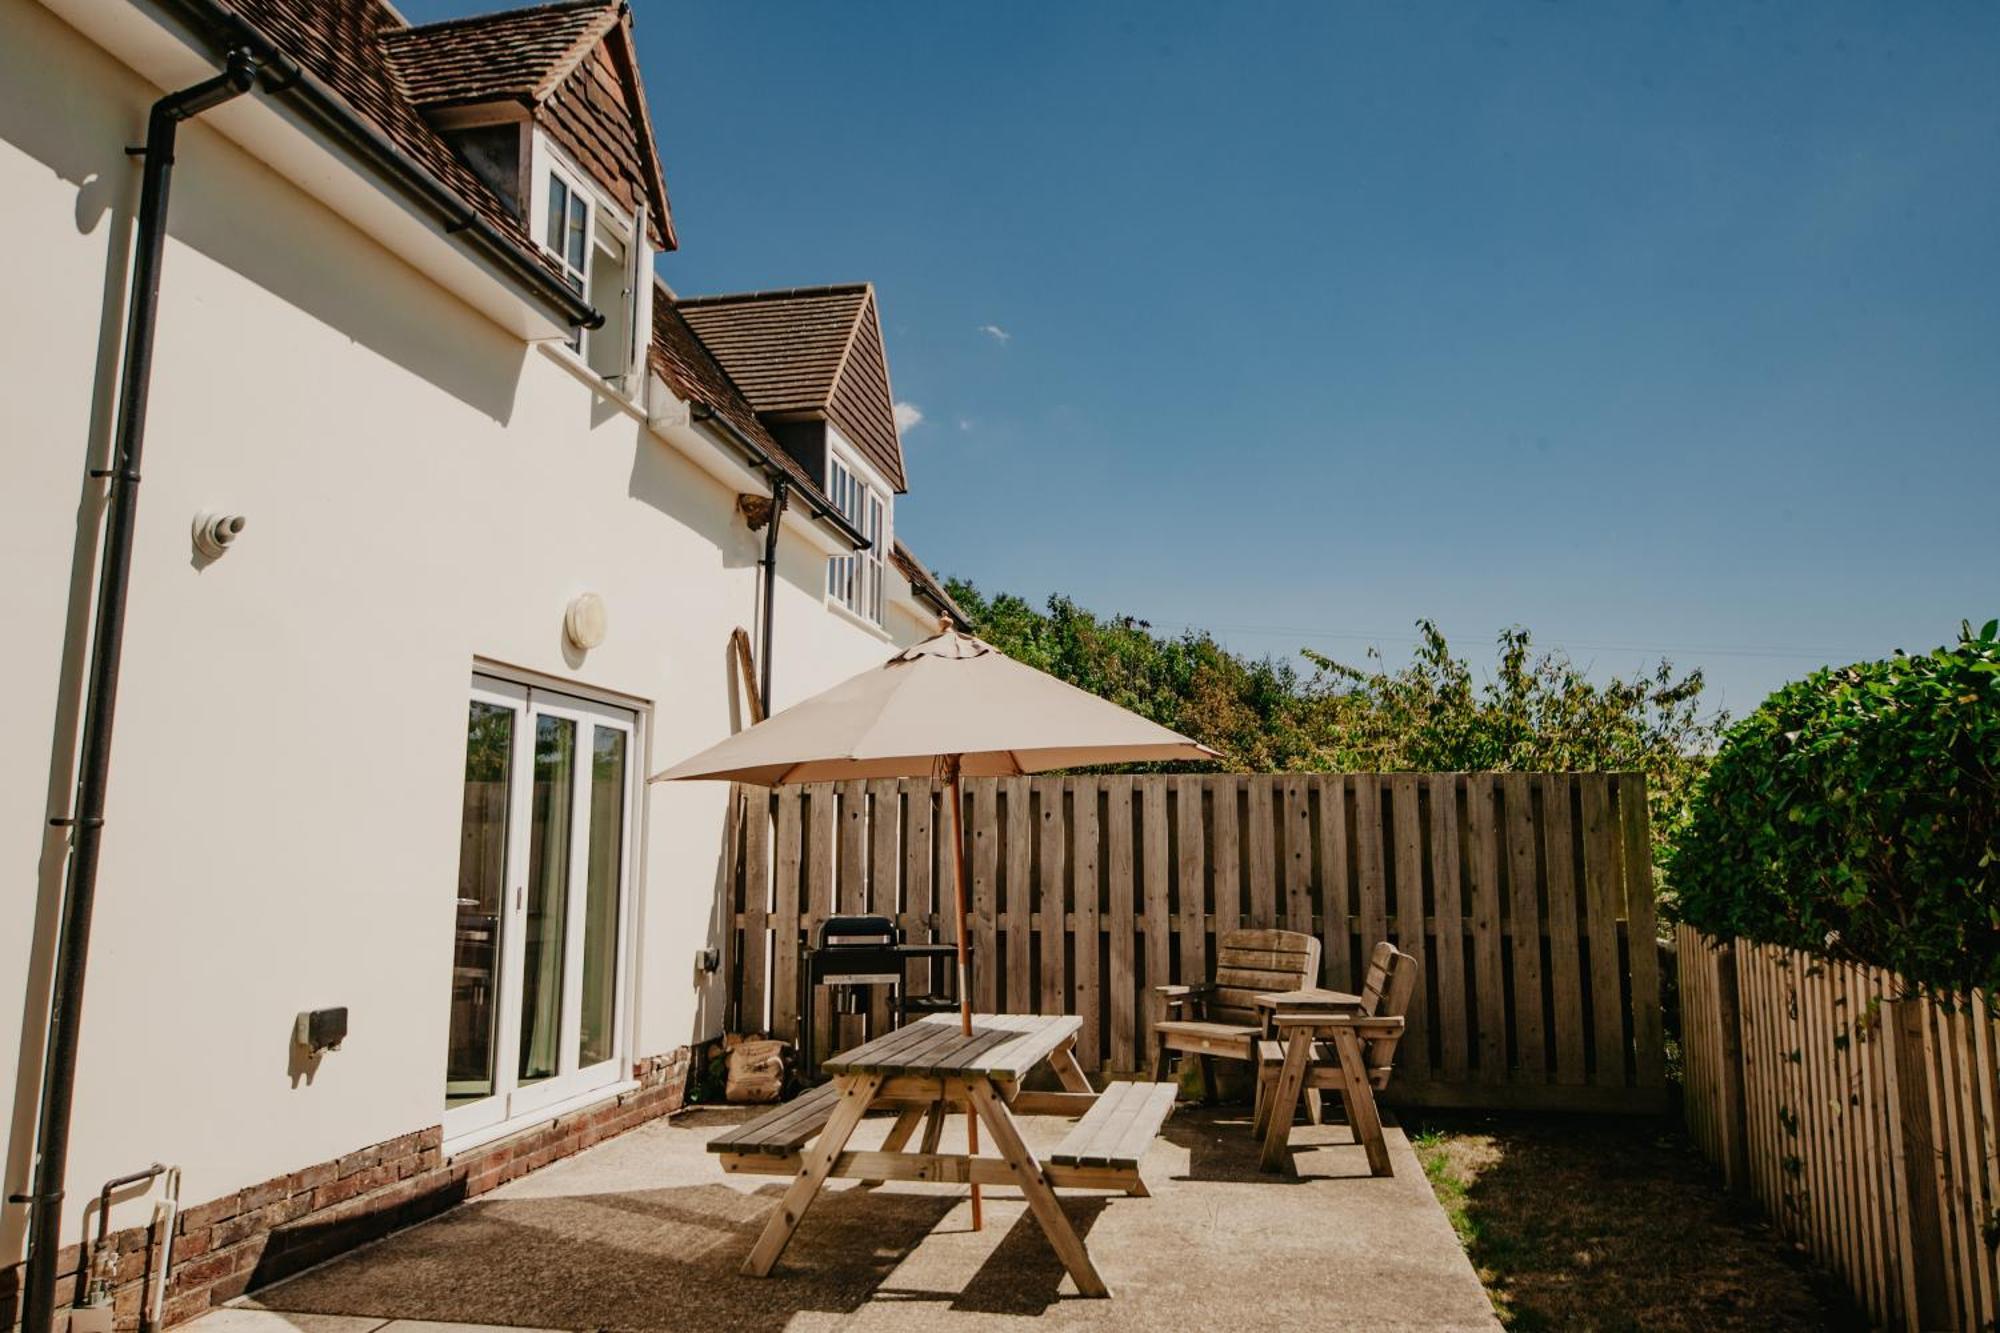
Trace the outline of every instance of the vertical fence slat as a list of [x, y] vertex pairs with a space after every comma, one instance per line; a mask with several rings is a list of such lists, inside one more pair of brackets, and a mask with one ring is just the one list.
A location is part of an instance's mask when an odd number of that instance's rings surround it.
[[[930, 779], [905, 779], [899, 784], [902, 797], [903, 911], [898, 921], [910, 943], [928, 943], [938, 938], [934, 925], [936, 909], [932, 873], [932, 827], [934, 792]], [[937, 959], [908, 965], [904, 982], [918, 993], [935, 992], [941, 983], [944, 968], [951, 966]]]
[[[1579, 1085], [1586, 1081], [1584, 990], [1586, 983], [1579, 940], [1579, 908], [1573, 852], [1575, 836], [1570, 800], [1572, 781], [1567, 775], [1542, 774], [1536, 782], [1541, 798], [1539, 817], [1542, 834], [1542, 876], [1546, 886], [1551, 1022], [1554, 1031], [1553, 1078], [1558, 1084]], [[1602, 960], [1596, 920], [1592, 919], [1590, 937], [1592, 978]], [[1593, 1017], [1603, 1025], [1604, 992], [1598, 988], [1593, 995]], [[1600, 1070], [1609, 1067], [1600, 1054]], [[1622, 1082], [1622, 1063], [1616, 1065]], [[1615, 933], [1612, 960], [1615, 966]]]
[[1492, 773], [1467, 774], [1466, 854], [1473, 896], [1474, 978], [1477, 993], [1480, 1082], [1489, 1085], [1501, 1084], [1509, 1075], [1504, 968], [1504, 927], [1500, 881], [1500, 846], [1496, 782]]
[[1104, 979], [1105, 1003], [1110, 1022], [1108, 1051], [1113, 1071], [1126, 1072], [1137, 1068], [1135, 993], [1135, 870], [1132, 778], [1114, 775], [1104, 780], [1106, 799], [1106, 874], [1109, 972]]
[[1636, 976], [1642, 959], [1655, 960], [1658, 946], [1649, 926], [1647, 935], [1639, 935], [1629, 920], [1621, 867], [1620, 837], [1610, 777], [1601, 773], [1581, 776], [1585, 883], [1583, 892], [1590, 952], [1590, 973], [1596, 1082], [1623, 1085], [1626, 1075], [1626, 1006], [1619, 949], [1621, 924], [1625, 929], [1632, 970]]
[[1427, 947], [1424, 904], [1424, 854], [1419, 804], [1420, 778], [1415, 773], [1398, 773], [1390, 779], [1396, 921], [1397, 946], [1418, 961], [1417, 987], [1408, 1008], [1406, 1036], [1396, 1052], [1399, 1072], [1413, 1081], [1426, 1081], [1429, 1076], [1428, 995], [1436, 969]]
[[1352, 901], [1349, 868], [1347, 808], [1348, 780], [1338, 775], [1320, 778], [1316, 784], [1319, 813], [1318, 872], [1321, 889], [1322, 979], [1326, 987], [1349, 992], [1358, 989], [1359, 982], [1350, 959]]
[[1540, 1082], [1546, 1072], [1543, 969], [1541, 954], [1542, 913], [1538, 901], [1537, 829], [1534, 823], [1531, 794], [1534, 778], [1525, 773], [1506, 773], [1501, 778], [1507, 846], [1509, 913], [1512, 930], [1511, 966], [1514, 979], [1515, 1033], [1518, 1061], [1524, 1078]]
[[1387, 891], [1381, 799], [1384, 779], [1374, 775], [1358, 775], [1354, 780], [1355, 809], [1353, 841], [1357, 872], [1356, 890], [1359, 922], [1359, 948], [1356, 961], [1357, 968], [1364, 966], [1376, 944], [1388, 938]]
[[998, 814], [998, 788], [993, 782], [969, 783], [966, 798], [971, 808], [970, 821], [971, 842], [969, 847], [971, 935], [974, 978], [973, 1003], [978, 1011], [991, 1013], [999, 1009], [1000, 971], [998, 917], [1000, 832]]
[[1071, 778], [1073, 821], [1072, 859], [1075, 915], [1072, 1010], [1082, 1020], [1077, 1052], [1086, 1069], [1098, 1069], [1102, 1058], [1099, 974], [1100, 912], [1099, 778]]
[[1274, 799], [1274, 779], [1267, 775], [1253, 775], [1248, 778], [1244, 836], [1248, 857], [1249, 926], [1253, 928], [1275, 928], [1279, 926]]
[[[800, 927], [808, 939], [816, 939], [818, 926], [835, 911], [837, 819], [835, 788], [832, 783], [814, 783], [804, 788], [807, 811], [805, 863], [807, 915]], [[814, 1051], [821, 1058], [832, 1051], [834, 1028], [829, 1004], [820, 1003], [815, 996], [813, 1032]]]
[[1636, 1086], [1642, 1089], [1663, 1088], [1665, 1080], [1659, 959], [1656, 946], [1657, 917], [1646, 779], [1641, 773], [1624, 773], [1616, 777], [1621, 835], [1621, 865], [1630, 956], [1632, 1021]]
[[1143, 887], [1145, 977], [1136, 997], [1139, 1028], [1137, 1051], [1143, 1063], [1149, 1064], [1153, 1048], [1152, 1029], [1155, 1015], [1149, 988], [1167, 983], [1172, 961], [1170, 868], [1167, 789], [1164, 781], [1150, 780], [1140, 784], [1141, 808], [1140, 846]]
[[1284, 916], [1287, 929], [1310, 935], [1314, 932], [1313, 908], [1314, 838], [1308, 779], [1289, 775], [1281, 780], [1282, 836], [1279, 854], [1284, 881]]
[[768, 817], [770, 791], [752, 787], [747, 794], [747, 812], [744, 824], [743, 919], [743, 951], [741, 975], [741, 1020], [745, 1031], [765, 1032], [769, 1025], [766, 1002], [769, 954], [768, 923], [770, 883], [770, 821]]
[[1212, 815], [1212, 869], [1215, 905], [1214, 933], [1219, 938], [1223, 933], [1243, 927], [1240, 875], [1239, 779], [1230, 774], [1216, 780], [1211, 789]]
[[1065, 892], [1067, 852], [1067, 826], [1064, 807], [1064, 788], [1062, 778], [1034, 778], [1039, 854], [1037, 909], [1040, 925], [1039, 938], [1040, 956], [1038, 1012], [1047, 1015], [1066, 1013], [1064, 985], [1067, 930]]
[[1180, 931], [1179, 978], [1182, 984], [1197, 984], [1207, 978], [1207, 946], [1204, 782], [1199, 777], [1185, 776], [1175, 780], [1175, 803]]
[[1457, 789], [1462, 780], [1457, 774], [1443, 773], [1429, 776], [1430, 842], [1435, 930], [1436, 1018], [1440, 1033], [1439, 1049], [1442, 1079], [1453, 1083], [1464, 1082], [1468, 1066], [1466, 1017], [1470, 998], [1465, 984], [1464, 905], [1462, 901]]
[[798, 1035], [800, 968], [800, 925], [802, 849], [801, 794], [797, 787], [780, 788], [772, 795], [776, 806], [772, 930], [771, 1032], [780, 1039], [796, 1042]]
[[1032, 965], [1033, 877], [1031, 799], [1031, 781], [1024, 777], [1003, 778], [999, 784], [1005, 807], [1005, 866], [1006, 1000], [1005, 1013], [1027, 1014], [1035, 1011], [1034, 975]]

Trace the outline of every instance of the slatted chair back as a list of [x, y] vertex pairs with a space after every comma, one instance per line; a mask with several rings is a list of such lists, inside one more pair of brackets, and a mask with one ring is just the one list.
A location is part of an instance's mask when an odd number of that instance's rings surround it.
[[[1406, 1017], [1419, 976], [1417, 960], [1384, 940], [1375, 947], [1361, 994], [1366, 1014], [1378, 1017]], [[1379, 1089], [1387, 1084], [1402, 1033], [1400, 1029], [1394, 1033], [1373, 1038], [1367, 1044], [1365, 1055], [1371, 1082]]]
[[1205, 1016], [1214, 1022], [1256, 1026], [1263, 1020], [1253, 1001], [1258, 993], [1285, 992], [1317, 986], [1319, 977], [1321, 945], [1316, 937], [1305, 933], [1273, 929], [1247, 929], [1224, 932], [1219, 941], [1214, 991]]

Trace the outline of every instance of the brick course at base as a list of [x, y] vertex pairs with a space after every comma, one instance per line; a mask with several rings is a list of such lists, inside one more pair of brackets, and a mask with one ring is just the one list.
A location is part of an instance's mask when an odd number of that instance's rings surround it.
[[[442, 1127], [434, 1126], [356, 1150], [336, 1160], [308, 1166], [214, 1200], [182, 1208], [178, 1218], [163, 1320], [168, 1325], [184, 1322], [221, 1303], [428, 1217], [512, 1179], [684, 1106], [691, 1052], [683, 1049], [642, 1061], [634, 1070], [638, 1088], [449, 1158], [442, 1156]], [[113, 1295], [117, 1330], [137, 1330], [148, 1256], [148, 1228], [136, 1227], [111, 1233], [120, 1260]], [[60, 1251], [58, 1300], [64, 1310], [82, 1294], [81, 1247], [72, 1244]], [[22, 1264], [0, 1267], [0, 1331], [18, 1322]]]

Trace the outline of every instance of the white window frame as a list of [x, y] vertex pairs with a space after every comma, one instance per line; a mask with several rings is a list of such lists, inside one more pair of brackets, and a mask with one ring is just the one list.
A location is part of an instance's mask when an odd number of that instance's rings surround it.
[[[644, 212], [636, 219], [614, 202], [568, 154], [538, 130], [533, 136], [529, 218], [531, 232], [538, 247], [557, 261], [573, 288], [588, 300], [598, 264], [609, 260], [602, 237], [609, 236], [625, 248], [625, 334], [628, 346], [618, 349], [621, 370], [611, 374], [594, 366], [590, 341], [604, 332], [578, 329], [566, 345], [579, 365], [629, 397], [644, 389], [645, 350], [650, 346], [652, 281], [651, 247], [643, 228]], [[584, 266], [580, 271], [549, 242], [548, 210], [554, 183], [559, 182], [570, 199], [581, 198], [585, 204]]]
[[835, 444], [838, 437], [828, 428], [826, 489], [829, 500], [854, 528], [871, 540], [870, 548], [829, 557], [825, 597], [832, 604], [879, 628], [886, 628], [888, 581], [886, 571], [893, 530], [893, 493], [876, 474], [849, 451]]
[[[512, 766], [517, 778], [510, 800], [505, 911], [496, 984], [501, 990], [492, 1093], [477, 1101], [444, 1108], [442, 1122], [447, 1141], [472, 1141], [538, 1121], [569, 1104], [605, 1094], [629, 1081], [634, 1049], [634, 1017], [637, 998], [635, 955], [639, 947], [640, 856], [644, 835], [645, 710], [505, 675], [483, 666], [473, 673], [468, 699], [505, 707], [515, 713]], [[525, 960], [524, 900], [529, 807], [532, 797], [533, 718], [544, 714], [576, 723], [577, 760], [582, 773], [573, 794], [565, 950], [582, 948], [587, 901], [590, 728], [597, 727], [626, 733], [627, 786], [619, 852], [620, 896], [615, 921], [618, 934], [614, 983], [615, 1010], [610, 1058], [584, 1067], [579, 1058], [582, 964], [564, 960], [558, 1073], [523, 1086], [519, 1078], [521, 998], [518, 988]]]

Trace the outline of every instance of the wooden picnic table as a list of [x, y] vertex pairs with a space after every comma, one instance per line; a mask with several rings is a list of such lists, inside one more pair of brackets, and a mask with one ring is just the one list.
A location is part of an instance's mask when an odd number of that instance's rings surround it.
[[[1109, 1291], [1055, 1197], [1055, 1187], [1112, 1189], [1143, 1197], [1147, 1192], [1138, 1172], [1139, 1160], [1172, 1107], [1174, 1087], [1169, 1083], [1115, 1082], [1101, 1094], [1093, 1092], [1073, 1052], [1081, 1024], [1075, 1016], [977, 1015], [965, 1036], [959, 1015], [930, 1015], [824, 1062], [833, 1081], [709, 1142], [727, 1171], [791, 1175], [794, 1180], [745, 1261], [744, 1273], [767, 1276], [826, 1181], [837, 1176], [872, 1183], [906, 1180], [1016, 1186], [1082, 1294], [1108, 1297]], [[999, 1158], [938, 1152], [945, 1118], [969, 1108], [987, 1126]], [[1025, 1144], [1014, 1113], [1080, 1116], [1080, 1122], [1043, 1163]], [[894, 1109], [897, 1117], [879, 1151], [848, 1151], [847, 1142], [865, 1114], [876, 1107]], [[1064, 1091], [1031, 1093], [1022, 1087], [1029, 1073], [1046, 1061], [1053, 1069]], [[906, 1149], [921, 1123], [924, 1133], [916, 1151]]]

